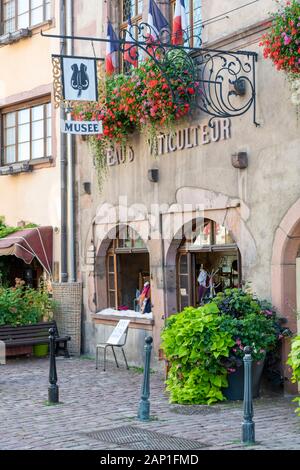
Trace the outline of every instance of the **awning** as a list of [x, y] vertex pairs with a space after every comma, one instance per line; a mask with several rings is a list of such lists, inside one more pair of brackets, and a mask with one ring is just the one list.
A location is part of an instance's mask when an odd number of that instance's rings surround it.
[[0, 239], [0, 256], [5, 256], [14, 255], [22, 260], [29, 265], [35, 257], [40, 263], [47, 273], [51, 275], [52, 269], [53, 234], [53, 227], [39, 227], [35, 228], [22, 230], [12, 234], [4, 238]]

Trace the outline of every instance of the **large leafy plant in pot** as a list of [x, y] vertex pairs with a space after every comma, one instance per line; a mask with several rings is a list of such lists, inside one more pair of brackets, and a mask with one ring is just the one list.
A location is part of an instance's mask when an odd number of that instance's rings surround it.
[[235, 343], [230, 333], [222, 329], [222, 318], [219, 314], [219, 310], [215, 303], [211, 303], [199, 308], [188, 307], [182, 312], [170, 317], [162, 334], [162, 348], [170, 364], [167, 382], [167, 389], [170, 393], [170, 401], [185, 404], [211, 404], [224, 399], [221, 389], [227, 386], [227, 371], [220, 359], [228, 357], [230, 349]]
[[170, 402], [197, 404], [211, 404], [229, 398], [239, 399], [243, 393], [243, 379], [240, 383], [238, 393], [234, 396], [228, 395], [226, 391], [232, 380], [238, 374], [243, 374], [243, 359], [245, 346], [251, 346], [254, 363], [262, 362], [267, 354], [275, 351], [279, 344], [283, 329], [280, 325], [273, 310], [268, 303], [260, 301], [252, 294], [239, 289], [228, 289], [203, 307], [195, 308], [187, 308], [182, 312], [169, 318], [162, 334], [162, 348], [170, 364], [169, 373], [167, 379], [167, 389], [170, 393]]
[[246, 345], [252, 347], [252, 357], [253, 361], [252, 372], [253, 398], [259, 395], [262, 374], [265, 367], [268, 380], [282, 384], [284, 379], [281, 373], [280, 366], [281, 341], [283, 337], [291, 334], [290, 330], [283, 326], [283, 319], [279, 319], [276, 311], [268, 301], [260, 299], [249, 290], [235, 289], [228, 289], [223, 293], [219, 293], [214, 300], [224, 318], [223, 328], [230, 332], [235, 341], [234, 345], [230, 350], [228, 358], [224, 359], [223, 363], [228, 372], [228, 379], [229, 387], [223, 391], [224, 395], [230, 399], [243, 399], [244, 385], [244, 369], [243, 365], [244, 349]]

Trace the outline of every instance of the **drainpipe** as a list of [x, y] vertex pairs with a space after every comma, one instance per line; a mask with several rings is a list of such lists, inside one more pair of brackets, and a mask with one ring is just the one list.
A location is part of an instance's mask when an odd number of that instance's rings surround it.
[[[66, 167], [67, 163], [66, 154], [66, 136], [63, 132], [60, 135], [60, 173], [61, 195], [61, 270], [60, 279], [62, 283], [68, 282], [67, 254], [67, 171]], [[65, 37], [66, 33], [65, 25], [66, 19], [65, 0], [60, 0], [60, 34]], [[66, 41], [62, 38], [60, 42], [60, 49], [62, 54], [66, 54]], [[60, 117], [63, 121], [65, 118], [65, 112], [63, 107], [61, 107]]]
[[167, 289], [166, 275], [165, 254], [165, 247], [164, 240], [163, 235], [164, 237], [163, 228], [163, 214], [161, 211], [159, 214], [159, 230], [161, 242], [161, 246], [162, 264], [163, 283], [163, 287], [164, 315], [164, 319], [165, 323], [168, 315], [167, 310], [167, 292], [166, 287]]
[[[76, 282], [76, 255], [75, 232], [75, 143], [74, 136], [70, 134], [67, 134], [67, 170], [68, 192], [67, 198], [68, 216], [68, 245], [69, 277], [69, 282]], [[66, 0], [66, 35], [73, 36], [74, 30], [74, 15], [73, 0]], [[67, 41], [67, 55], [74, 55], [74, 41], [71, 39]], [[70, 113], [68, 115], [68, 119], [72, 119]]]

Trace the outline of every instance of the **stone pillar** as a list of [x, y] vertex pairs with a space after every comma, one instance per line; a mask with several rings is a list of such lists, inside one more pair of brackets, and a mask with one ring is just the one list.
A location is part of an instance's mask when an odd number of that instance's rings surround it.
[[299, 313], [300, 311], [300, 257], [297, 257], [296, 260], [296, 303], [297, 323], [297, 331], [300, 336], [300, 317]]
[[74, 283], [52, 283], [53, 293], [53, 299], [56, 303], [54, 319], [56, 320], [59, 334], [62, 335], [71, 335], [71, 340], [69, 344], [69, 350], [72, 355], [80, 355], [81, 349], [81, 322], [82, 300], [82, 283], [78, 282]]
[[[296, 259], [296, 305], [297, 325], [297, 332], [299, 336], [300, 334], [300, 257], [298, 257]], [[300, 393], [300, 383], [298, 383], [298, 390]], [[299, 252], [298, 255], [299, 256]]]

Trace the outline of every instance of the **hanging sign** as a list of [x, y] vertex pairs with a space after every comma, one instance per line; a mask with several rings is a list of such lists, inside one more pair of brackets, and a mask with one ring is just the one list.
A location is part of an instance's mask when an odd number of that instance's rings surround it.
[[83, 121], [61, 120], [61, 132], [64, 133], [74, 134], [81, 135], [89, 135], [102, 134], [103, 132], [103, 128], [102, 121]]
[[92, 58], [70, 57], [62, 56], [61, 59], [62, 81], [63, 89], [63, 98], [68, 101], [98, 101], [97, 69], [97, 64], [96, 59]]

